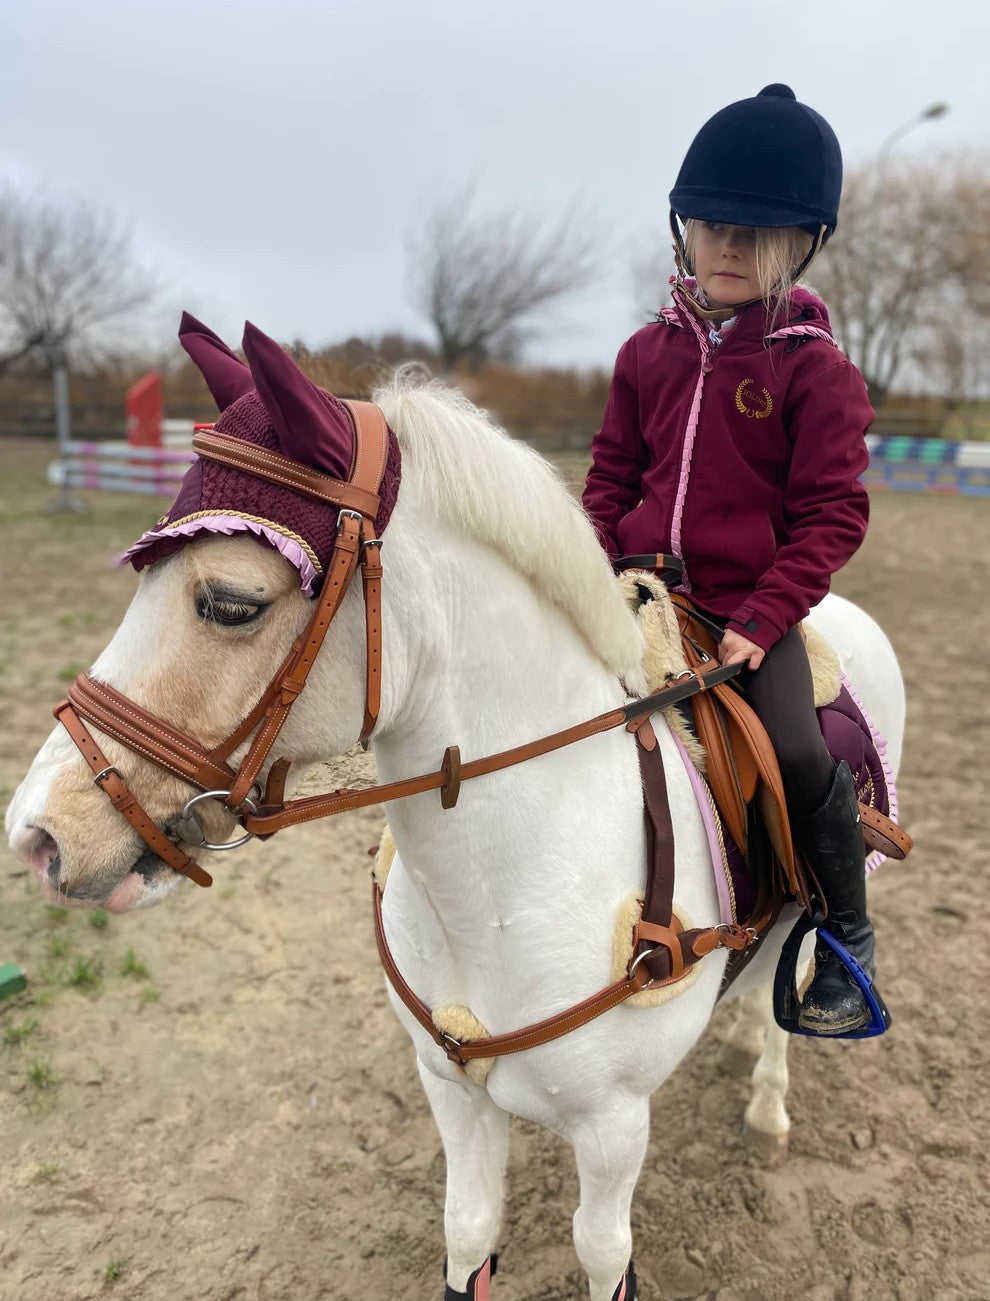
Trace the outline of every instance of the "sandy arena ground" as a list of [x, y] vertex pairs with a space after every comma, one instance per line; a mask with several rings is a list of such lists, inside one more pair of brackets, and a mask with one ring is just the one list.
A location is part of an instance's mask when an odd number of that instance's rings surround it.
[[[111, 1296], [136, 1301], [299, 1301], [441, 1297], [443, 1155], [414, 1071], [412, 1048], [389, 1011], [373, 950], [366, 849], [378, 839], [382, 814], [373, 810], [299, 828], [211, 864], [218, 882], [209, 893], [188, 887], [162, 908], [93, 925], [88, 915], [47, 909], [10, 851], [0, 852], [0, 961], [17, 960], [31, 976], [29, 993], [0, 1005], [0, 1296], [6, 1301], [78, 1301]], [[654, 1100], [654, 1134], [634, 1204], [635, 1251], [643, 1301], [685, 1297], [731, 1301], [972, 1301], [990, 1296], [986, 1060], [990, 979], [987, 827], [989, 502], [877, 494], [870, 540], [835, 586], [875, 615], [893, 638], [909, 685], [909, 725], [901, 787], [903, 815], [917, 847], [904, 866], [888, 865], [872, 885], [884, 980], [896, 1027], [884, 1039], [863, 1044], [792, 1042], [791, 1153], [769, 1166], [747, 1148], [740, 1130], [748, 1083], [718, 1069], [719, 1044], [729, 1022], [723, 1009], [686, 1063]], [[5, 804], [51, 725], [49, 707], [106, 642], [128, 601], [135, 576], [109, 569], [107, 561], [159, 512], [157, 501], [93, 494], [87, 515], [49, 516], [41, 444], [0, 442], [0, 504], [4, 605], [0, 678], [0, 793]], [[586, 1295], [569, 1236], [577, 1185], [569, 1152], [556, 1138], [520, 1123], [515, 1127], [497, 1301], [553, 1301]], [[351, 757], [334, 766], [328, 785], [370, 777], [369, 761]], [[573, 484], [583, 477], [582, 457], [558, 460]]]

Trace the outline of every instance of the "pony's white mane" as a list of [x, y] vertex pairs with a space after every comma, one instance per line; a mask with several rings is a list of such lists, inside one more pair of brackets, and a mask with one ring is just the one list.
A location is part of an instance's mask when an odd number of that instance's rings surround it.
[[438, 516], [460, 526], [468, 535], [494, 548], [570, 619], [597, 657], [635, 692], [642, 688], [642, 637], [587, 517], [554, 470], [538, 453], [508, 435], [461, 393], [436, 381], [425, 382], [420, 369], [407, 366], [373, 395], [401, 444], [404, 473], [411, 470]]

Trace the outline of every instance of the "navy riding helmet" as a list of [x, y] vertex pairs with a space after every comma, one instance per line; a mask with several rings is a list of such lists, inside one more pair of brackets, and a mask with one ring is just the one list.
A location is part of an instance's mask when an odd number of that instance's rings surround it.
[[834, 131], [820, 114], [798, 100], [789, 86], [773, 83], [754, 96], [728, 105], [705, 123], [690, 146], [670, 195], [673, 225], [675, 216], [755, 227], [801, 227], [823, 242], [836, 230], [842, 178], [841, 150]]

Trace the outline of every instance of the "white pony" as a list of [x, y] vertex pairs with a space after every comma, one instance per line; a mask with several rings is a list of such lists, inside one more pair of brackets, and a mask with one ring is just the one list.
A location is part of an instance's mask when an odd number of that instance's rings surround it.
[[[402, 448], [403, 482], [384, 543], [382, 707], [373, 745], [379, 778], [389, 781], [435, 769], [447, 745], [457, 744], [465, 760], [506, 749], [616, 708], [644, 690], [641, 637], [583, 512], [540, 456], [506, 436], [462, 396], [436, 385], [416, 386], [401, 377], [375, 396]], [[645, 852], [641, 785], [634, 738], [621, 728], [464, 784], [456, 808], [442, 812], [436, 791], [391, 803], [386, 811], [398, 850], [384, 896], [385, 929], [399, 970], [427, 1005], [464, 1005], [494, 1035], [560, 1012], [610, 982], [616, 912], [644, 880]], [[448, 1288], [463, 1295], [497, 1246], [511, 1115], [524, 1117], [568, 1138], [581, 1176], [573, 1239], [595, 1301], [624, 1296], [631, 1253], [630, 1204], [647, 1144], [650, 1096], [698, 1040], [715, 1006], [726, 955], [719, 950], [700, 961], [694, 981], [663, 1007], [614, 1009], [571, 1034], [533, 1050], [497, 1059], [482, 1085], [454, 1066], [392, 994], [397, 1014], [411, 1036], [448, 1162], [445, 1219]], [[259, 695], [311, 610], [292, 568], [276, 551], [243, 536], [200, 539], [146, 571], [124, 621], [92, 671], [144, 706], [215, 745]], [[52, 899], [120, 910], [159, 902], [180, 885], [180, 877], [153, 858], [98, 790], [74, 745], [59, 727], [41, 749], [6, 814], [12, 845], [31, 862]], [[347, 752], [361, 731], [364, 688], [364, 617], [359, 584], [353, 584], [283, 734], [282, 752], [311, 763]], [[898, 767], [904, 716], [903, 690], [893, 651], [878, 626], [850, 603], [830, 596], [810, 618], [833, 645]], [[676, 841], [676, 903], [694, 927], [718, 924], [719, 908], [704, 828], [683, 760], [661, 716], [656, 717]], [[762, 1047], [747, 1121], [778, 1140], [787, 1132], [785, 1041], [759, 992], [760, 1030], [747, 1021], [737, 1041]], [[190, 788], [108, 740], [106, 752], [159, 824], [175, 817]], [[246, 629], [211, 624], [196, 596], [203, 586], [250, 593], [268, 609]], [[764, 989], [772, 974], [786, 928], [777, 927], [731, 994]], [[234, 819], [215, 809], [211, 838], [228, 833]]]

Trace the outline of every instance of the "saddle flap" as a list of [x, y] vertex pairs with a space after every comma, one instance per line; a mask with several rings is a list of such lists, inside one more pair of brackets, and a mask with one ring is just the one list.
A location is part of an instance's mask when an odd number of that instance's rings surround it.
[[[810, 902], [805, 873], [795, 854], [779, 763], [765, 729], [748, 703], [729, 684], [719, 684], [691, 700], [698, 734], [706, 752], [706, 770], [714, 799], [726, 822], [730, 834], [745, 855], [747, 844], [747, 805], [756, 797], [786, 888], [806, 905]], [[693, 618], [693, 611], [686, 599], [676, 593], [671, 597], [677, 607], [684, 656], [693, 669], [704, 664], [703, 656], [717, 657], [717, 647], [710, 630]]]

